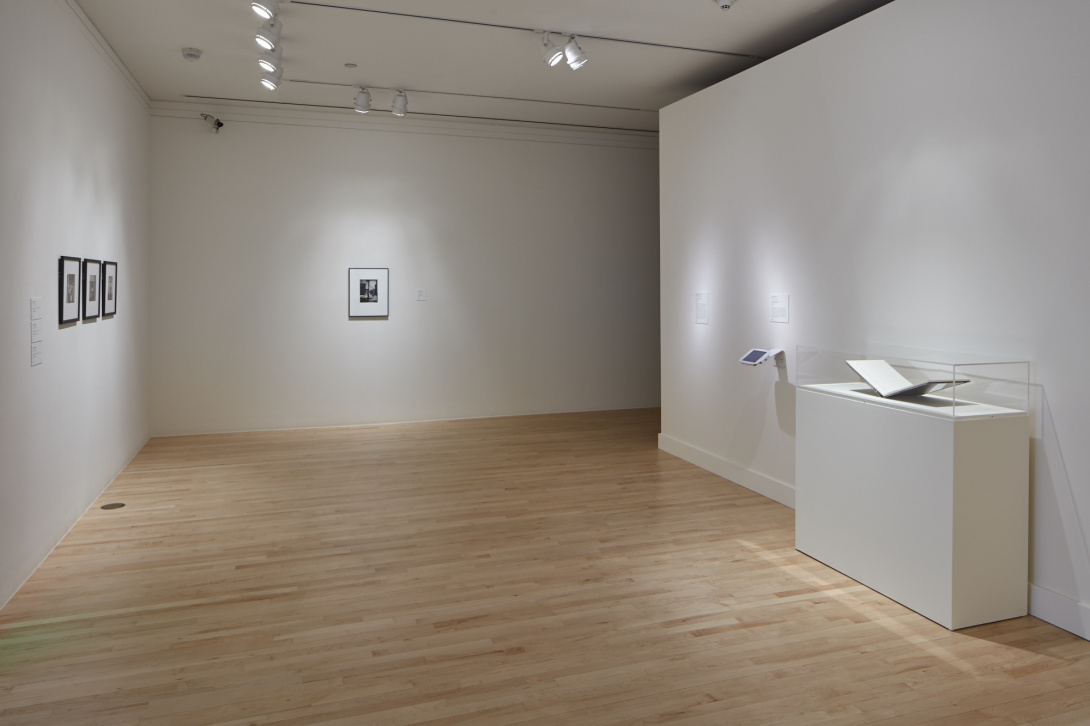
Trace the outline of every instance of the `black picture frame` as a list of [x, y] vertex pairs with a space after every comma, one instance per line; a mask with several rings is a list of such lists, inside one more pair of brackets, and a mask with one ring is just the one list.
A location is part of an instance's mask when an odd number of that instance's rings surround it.
[[82, 318], [84, 321], [96, 319], [100, 316], [101, 308], [101, 261], [96, 259], [84, 258], [82, 262], [82, 294], [81, 298], [83, 310]]
[[78, 322], [80, 310], [80, 300], [82, 296], [81, 271], [81, 259], [77, 257], [61, 256], [59, 260], [58, 285], [58, 296], [59, 324]]
[[112, 261], [102, 261], [101, 283], [101, 312], [103, 317], [111, 317], [116, 314], [117, 296], [117, 263]]
[[349, 309], [348, 313], [350, 318], [387, 318], [389, 314], [389, 268], [349, 268]]

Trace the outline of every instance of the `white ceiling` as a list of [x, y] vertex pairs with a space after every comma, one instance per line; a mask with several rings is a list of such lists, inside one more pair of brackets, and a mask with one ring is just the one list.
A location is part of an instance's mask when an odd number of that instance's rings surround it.
[[[657, 110], [762, 61], [744, 56], [772, 57], [891, 1], [887, 0], [737, 0], [730, 10], [722, 12], [712, 0], [296, 0], [281, 5], [284, 82], [275, 92], [261, 87], [254, 33], [262, 21], [250, 9], [250, 0], [76, 0], [153, 101], [255, 102], [292, 108], [323, 107], [351, 110], [356, 84], [372, 87], [374, 113], [389, 113], [394, 88], [405, 88], [411, 114], [650, 131], [657, 129]], [[576, 34], [590, 61], [575, 72], [563, 64], [549, 69], [540, 59], [540, 35], [520, 28], [552, 30], [554, 42], [562, 43], [562, 35]], [[181, 56], [185, 46], [202, 49], [202, 59], [192, 64]], [[638, 41], [659, 45], [625, 43], [604, 38]]]

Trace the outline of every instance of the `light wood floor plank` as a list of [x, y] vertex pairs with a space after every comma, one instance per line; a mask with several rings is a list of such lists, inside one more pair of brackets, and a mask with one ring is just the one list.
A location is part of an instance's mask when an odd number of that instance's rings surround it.
[[35, 724], [134, 726], [381, 726], [563, 726], [800, 724], [1001, 726], [1090, 724], [1090, 643], [1029, 617], [952, 633], [793, 550], [792, 511], [657, 450], [657, 410], [154, 439], [98, 502], [124, 501], [122, 510], [91, 509], [0, 615], [0, 726]]

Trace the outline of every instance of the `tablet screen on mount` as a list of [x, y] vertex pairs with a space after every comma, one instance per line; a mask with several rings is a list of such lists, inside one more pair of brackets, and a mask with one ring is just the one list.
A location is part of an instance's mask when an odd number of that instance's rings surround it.
[[744, 357], [741, 362], [755, 364], [767, 355], [768, 351], [757, 349], [753, 349]]

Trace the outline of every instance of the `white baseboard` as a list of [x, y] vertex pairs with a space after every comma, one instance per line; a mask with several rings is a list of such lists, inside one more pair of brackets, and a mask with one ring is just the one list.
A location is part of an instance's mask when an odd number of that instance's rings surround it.
[[1030, 614], [1040, 619], [1074, 634], [1082, 638], [1090, 640], [1090, 604], [1080, 602], [1035, 585], [1030, 585]]
[[658, 445], [660, 449], [724, 478], [793, 509], [795, 501], [795, 490], [793, 486], [753, 471], [717, 455], [660, 433], [658, 437]]
[[0, 593], [0, 611], [4, 608], [15, 596], [75, 527], [97, 501], [136, 457], [151, 438], [144, 438], [143, 443], [136, 447], [135, 451], [110, 480], [104, 484], [100, 490], [86, 502], [79, 514], [72, 519], [65, 532], [58, 540], [50, 545], [37, 557], [30, 559], [38, 562], [13, 589], [4, 588]]

